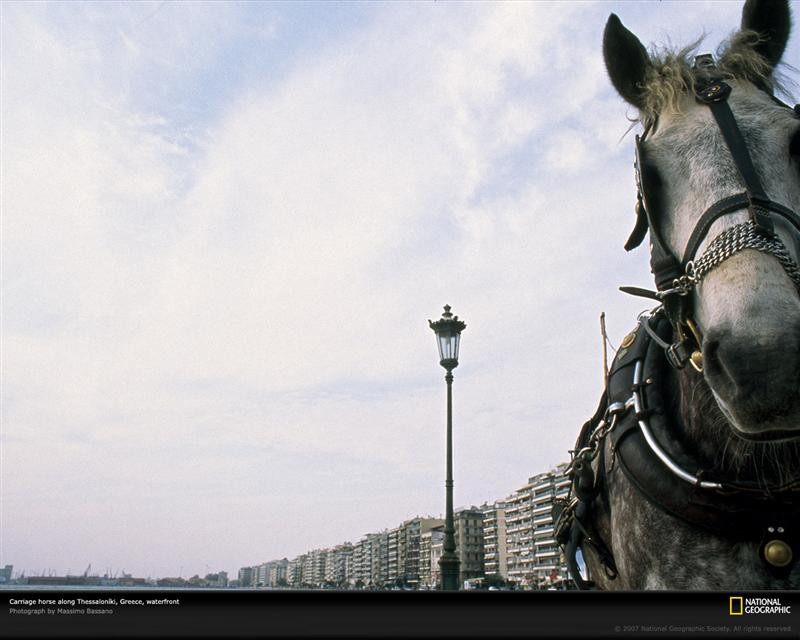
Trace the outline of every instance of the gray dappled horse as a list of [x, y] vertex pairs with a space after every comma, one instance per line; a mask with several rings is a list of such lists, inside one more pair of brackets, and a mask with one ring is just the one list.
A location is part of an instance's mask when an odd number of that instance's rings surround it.
[[597, 589], [701, 589], [726, 590], [800, 588], [800, 272], [797, 265], [800, 241], [800, 107], [791, 108], [772, 95], [779, 81], [776, 70], [791, 32], [788, 1], [746, 1], [740, 29], [721, 47], [716, 60], [710, 55], [692, 57], [695, 48], [649, 53], [612, 13], [604, 30], [603, 53], [610, 79], [621, 96], [638, 111], [643, 133], [636, 138], [637, 223], [625, 249], [637, 247], [649, 230], [651, 263], [658, 291], [626, 288], [628, 292], [653, 298], [661, 305], [641, 317], [637, 328], [623, 340], [610, 371], [608, 385], [595, 416], [585, 424], [572, 455], [572, 498], [558, 509], [557, 533], [579, 587], [592, 587], [576, 574], [575, 552], [581, 548]]

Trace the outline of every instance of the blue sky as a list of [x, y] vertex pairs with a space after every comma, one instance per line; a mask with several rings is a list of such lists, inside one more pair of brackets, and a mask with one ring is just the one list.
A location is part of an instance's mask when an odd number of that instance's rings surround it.
[[[455, 383], [455, 501], [462, 506], [506, 496], [532, 475], [565, 460], [581, 423], [593, 411], [602, 385], [598, 313], [606, 311], [611, 341], [617, 344], [646, 304], [618, 293], [619, 284], [650, 285], [646, 252], [621, 249], [633, 223], [632, 135], [624, 138], [630, 113], [606, 79], [599, 48], [604, 22], [612, 10], [645, 42], [688, 42], [705, 31], [710, 50], [737, 26], [741, 7], [737, 2], [379, 3], [26, 3], [5, 2], [2, 9], [2, 514], [0, 563], [31, 571], [114, 567], [141, 575], [187, 575], [248, 565], [358, 538], [418, 514], [439, 514], [444, 504], [444, 383], [428, 321], [448, 302], [467, 323]], [[785, 59], [799, 60], [796, 34]]]

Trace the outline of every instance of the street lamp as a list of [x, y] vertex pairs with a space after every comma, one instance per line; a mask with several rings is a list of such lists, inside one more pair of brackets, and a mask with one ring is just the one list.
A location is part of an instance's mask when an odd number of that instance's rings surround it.
[[459, 559], [456, 553], [453, 507], [452, 437], [452, 370], [457, 366], [461, 332], [465, 329], [466, 324], [450, 313], [451, 306], [445, 304], [442, 318], [434, 322], [429, 319], [429, 325], [436, 334], [441, 364], [446, 370], [445, 380], [447, 385], [447, 424], [446, 502], [445, 524], [442, 556], [439, 561], [442, 578], [442, 591], [459, 591]]

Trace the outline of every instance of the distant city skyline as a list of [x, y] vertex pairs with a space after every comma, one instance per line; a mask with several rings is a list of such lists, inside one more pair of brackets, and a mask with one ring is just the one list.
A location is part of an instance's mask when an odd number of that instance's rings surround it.
[[[616, 345], [648, 303], [617, 292], [618, 285], [651, 286], [646, 248], [628, 254], [621, 248], [634, 223], [632, 114], [607, 80], [601, 56], [602, 29], [612, 11], [645, 42], [686, 44], [707, 33], [700, 51], [711, 51], [740, 24], [741, 2], [616, 2], [369, 3], [211, 2], [0, 2], [1, 149], [0, 564], [28, 570], [80, 571], [90, 563], [141, 576], [235, 572], [246, 563], [326, 547], [422, 514], [444, 512], [445, 387], [429, 319], [437, 319], [446, 303], [467, 323], [453, 389], [455, 505], [476, 505], [498, 498], [533, 473], [564, 461], [582, 423], [594, 411], [603, 383], [598, 315], [605, 310], [610, 340]], [[800, 60], [796, 29], [784, 59]]]

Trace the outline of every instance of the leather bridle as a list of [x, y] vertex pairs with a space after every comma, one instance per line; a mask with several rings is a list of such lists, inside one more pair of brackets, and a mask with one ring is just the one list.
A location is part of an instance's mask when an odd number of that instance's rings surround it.
[[[694, 228], [681, 257], [675, 255], [664, 240], [654, 215], [655, 207], [648, 196], [644, 145], [647, 138], [657, 125], [657, 120], [648, 121], [641, 136], [636, 135], [636, 156], [635, 165], [637, 190], [636, 225], [624, 247], [628, 251], [640, 245], [648, 229], [650, 233], [651, 267], [657, 288], [656, 292], [634, 287], [620, 287], [624, 292], [660, 300], [674, 330], [675, 341], [666, 349], [668, 361], [678, 370], [690, 362], [698, 371], [702, 371], [701, 338], [692, 319], [692, 291], [709, 271], [740, 250], [750, 248], [775, 256], [800, 292], [800, 269], [774, 230], [775, 218], [788, 222], [792, 231], [800, 236], [800, 215], [768, 197], [753, 163], [744, 138], [728, 102], [732, 87], [714, 74], [716, 67], [710, 53], [695, 57], [695, 69], [704, 73], [706, 79], [699, 81], [695, 96], [699, 103], [709, 106], [745, 187], [743, 192], [718, 200], [704, 211]], [[749, 214], [748, 220], [728, 228], [713, 239], [701, 257], [694, 259], [713, 223], [721, 217], [746, 208]], [[800, 118], [800, 104], [792, 109], [762, 87], [776, 104], [793, 111], [796, 117]]]

